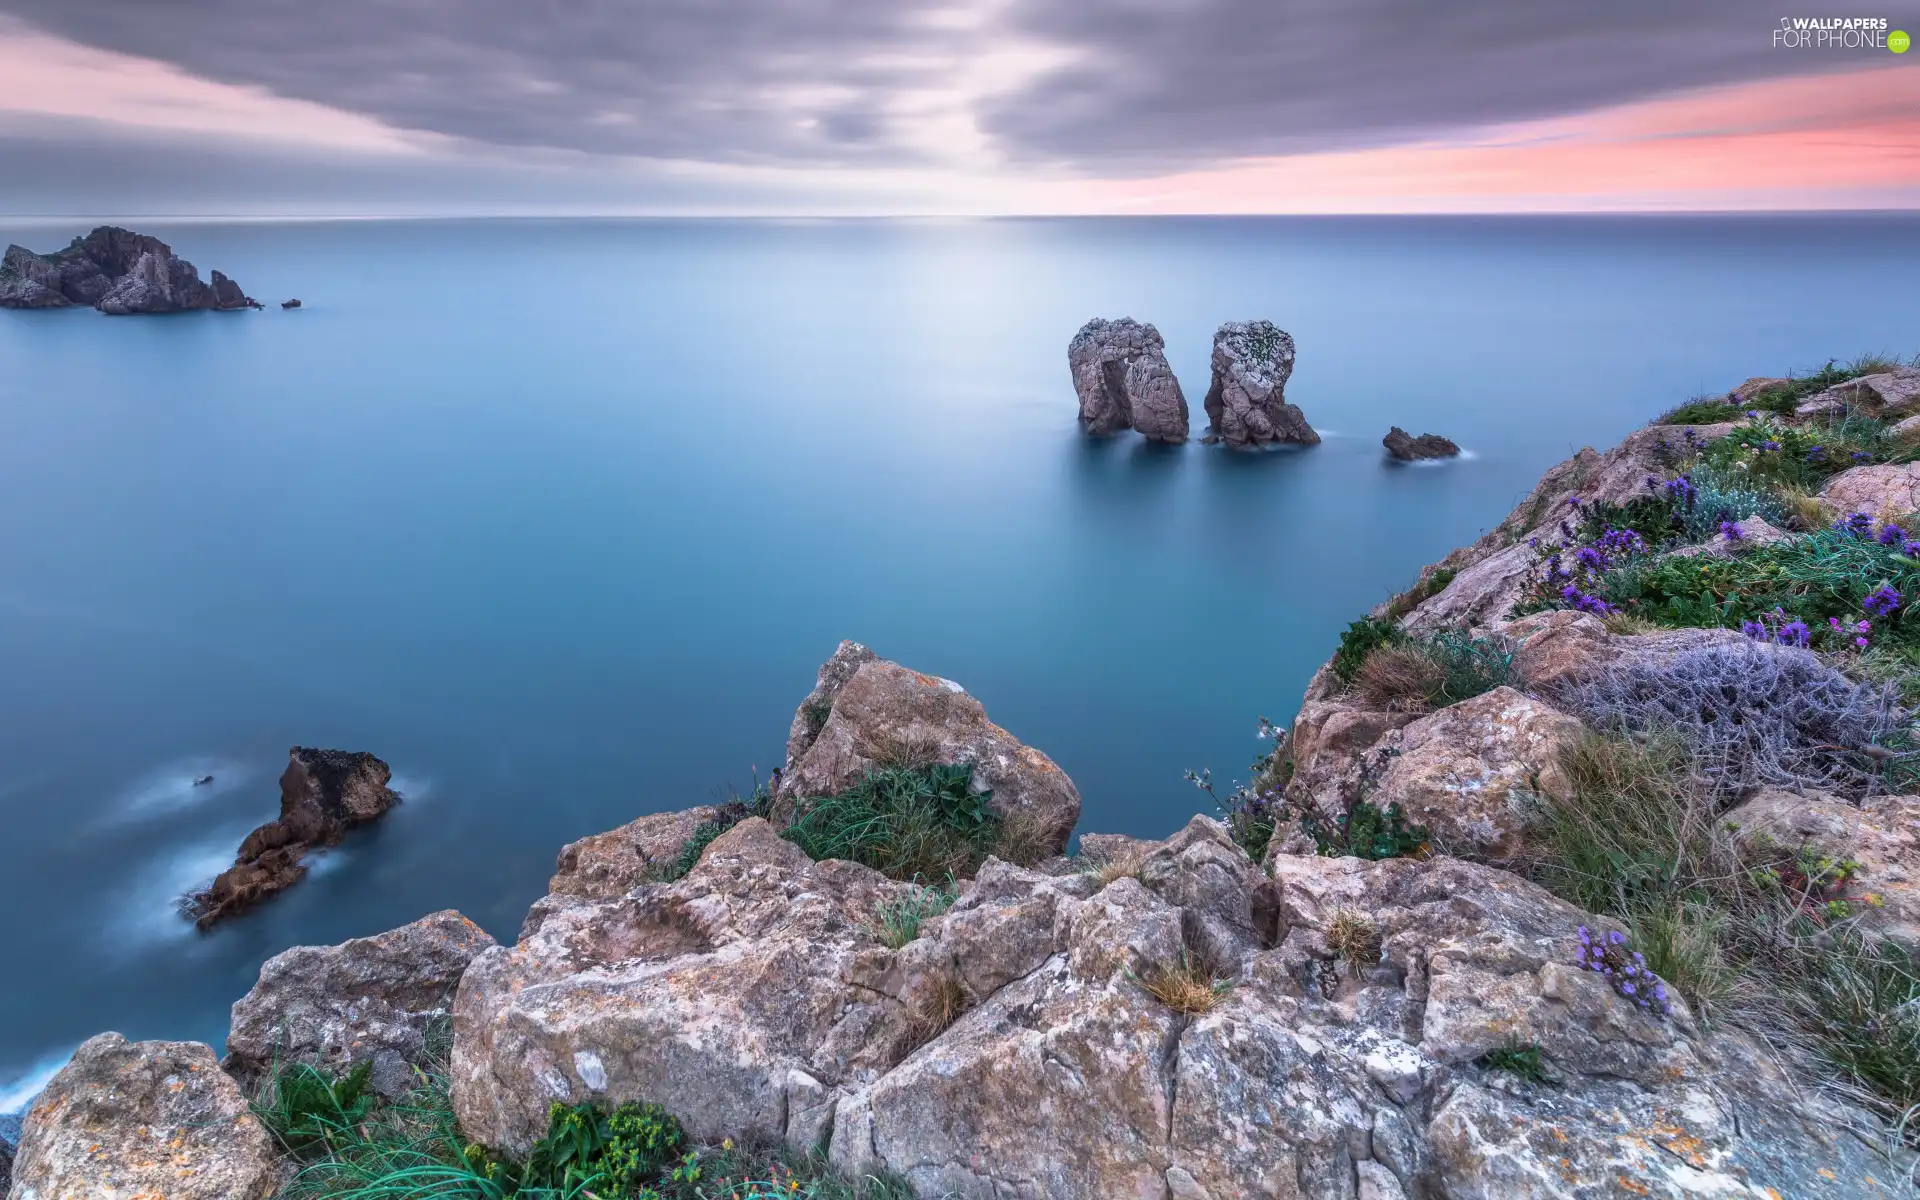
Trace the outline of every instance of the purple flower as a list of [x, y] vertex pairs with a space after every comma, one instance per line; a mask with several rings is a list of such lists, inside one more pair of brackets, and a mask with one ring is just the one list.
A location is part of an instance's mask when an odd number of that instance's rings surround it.
[[1598, 598], [1582, 592], [1573, 584], [1569, 584], [1562, 588], [1561, 594], [1564, 601], [1575, 610], [1592, 613], [1596, 615], [1604, 615], [1613, 611], [1613, 606]]
[[1741, 629], [1743, 634], [1752, 640], [1761, 641], [1772, 641], [1772, 634], [1762, 622], [1751, 620], [1743, 622]]
[[1903, 553], [1906, 557], [1913, 558], [1920, 558], [1920, 541], [1907, 541], [1903, 547]]
[[1835, 531], [1857, 537], [1865, 537], [1872, 533], [1873, 522], [1871, 517], [1861, 512], [1853, 512], [1834, 525]]
[[1758, 410], [1747, 410], [1744, 415], [1750, 419], [1759, 419], [1761, 414]]
[[1884, 525], [1877, 538], [1878, 542], [1882, 545], [1891, 547], [1903, 543], [1907, 540], [1907, 533], [1902, 527], [1890, 523]]
[[1735, 522], [1728, 520], [1722, 520], [1719, 526], [1720, 533], [1726, 541], [1737, 542], [1745, 540], [1745, 535]]
[[1864, 451], [1855, 450], [1851, 455], [1851, 460], [1856, 463], [1871, 461], [1872, 455]]
[[1863, 609], [1876, 616], [1884, 617], [1889, 615], [1903, 603], [1902, 593], [1890, 585], [1882, 585], [1869, 594], [1862, 602]]
[[1855, 637], [1854, 642], [1855, 646], [1861, 649], [1867, 648], [1869, 644], [1868, 638], [1862, 637]]
[[1807, 647], [1810, 642], [1811, 632], [1805, 622], [1797, 620], [1781, 626], [1775, 635], [1778, 642], [1784, 645]]
[[1778, 451], [1781, 447], [1777, 441], [1769, 440], [1763, 443], [1763, 449], [1767, 451]]
[[1664, 487], [1669, 499], [1685, 509], [1691, 509], [1697, 495], [1696, 490], [1689, 477], [1682, 475], [1668, 482]]
[[1823, 445], [1816, 444], [1806, 452], [1805, 459], [1808, 463], [1824, 463], [1827, 459], [1827, 451]]

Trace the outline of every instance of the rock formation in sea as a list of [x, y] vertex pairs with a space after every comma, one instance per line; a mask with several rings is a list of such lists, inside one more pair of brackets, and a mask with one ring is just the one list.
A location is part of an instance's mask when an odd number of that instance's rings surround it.
[[211, 283], [203, 283], [192, 263], [175, 256], [170, 246], [158, 239], [113, 226], [102, 226], [62, 250], [41, 256], [19, 245], [10, 245], [0, 260], [0, 307], [45, 308], [85, 304], [112, 315], [169, 313], [208, 309], [225, 311], [261, 307], [219, 270], [212, 271]]
[[[250, 1088], [286, 1060], [334, 1071], [365, 1061], [382, 1095], [410, 1084], [458, 1118], [450, 1156], [470, 1141], [519, 1162], [550, 1132], [555, 1107], [653, 1101], [679, 1120], [701, 1164], [716, 1146], [768, 1143], [819, 1153], [845, 1177], [887, 1173], [919, 1200], [1313, 1197], [1365, 1200], [1743, 1196], [1839, 1200], [1910, 1195], [1916, 1164], [1895, 1104], [1860, 1083], [1827, 1087], [1843, 1060], [1814, 1058], [1825, 1023], [1843, 1022], [1878, 1053], [1913, 1031], [1900, 965], [1920, 938], [1920, 788], [1879, 770], [1857, 723], [1878, 712], [1904, 731], [1912, 712], [1767, 629], [1692, 628], [1671, 608], [1619, 623], [1557, 591], [1579, 511], [1665, 495], [1677, 461], [1743, 428], [1730, 423], [1650, 427], [1554, 466], [1506, 519], [1350, 628], [1244, 790], [1162, 840], [1087, 832], [1074, 858], [1061, 854], [1080, 796], [1052, 760], [993, 724], [960, 686], [843, 642], [794, 714], [778, 785], [747, 800], [650, 815], [568, 846], [511, 947], [446, 911], [386, 934], [277, 956], [234, 1010], [228, 1066]], [[13, 1198], [137, 1194], [252, 1197], [295, 1165], [264, 1153], [239, 1091], [202, 1045], [127, 1042], [112, 1033], [89, 1042], [28, 1115]], [[811, 853], [794, 825], [882, 776], [938, 777], [944, 765], [966, 765], [979, 792], [938, 799], [954, 828], [1026, 826], [1021, 853], [1002, 840], [949, 879]], [[1845, 468], [1779, 528], [1753, 514], [1689, 533], [1680, 499], [1662, 536], [1653, 503], [1636, 507], [1649, 534], [1604, 542], [1615, 557], [1692, 554], [1717, 571], [1833, 532], [1818, 503], [1913, 508], [1920, 489], [1903, 463]], [[1792, 724], [1824, 695], [1844, 699], [1842, 715], [1806, 730], [1819, 783], [1748, 782], [1744, 732], [1699, 771], [1607, 772], [1659, 748], [1609, 733], [1642, 721], [1705, 723], [1701, 705], [1739, 704], [1740, 731]], [[1556, 829], [1656, 837], [1720, 790], [1665, 856], [1552, 857]], [[1682, 871], [1709, 870], [1675, 928], [1632, 917], [1610, 885], [1657, 890]], [[1721, 936], [1716, 896], [1751, 885], [1743, 901], [1802, 935], [1764, 942], [1765, 958]], [[1837, 1008], [1793, 1009], [1768, 987], [1857, 985], [1872, 962], [1894, 964], [1886, 994], [1846, 990]], [[1817, 682], [1753, 703], [1735, 695], [1746, 678], [1791, 670]], [[332, 792], [382, 793], [387, 773], [360, 764]], [[1716, 987], [1717, 971], [1738, 971], [1765, 1006]], [[1649, 804], [1626, 830], [1592, 804]], [[1861, 536], [1858, 554], [1904, 560], [1904, 546]], [[435, 1058], [451, 995], [451, 1052]], [[1873, 1087], [1910, 1088], [1896, 1067]]]
[[282, 302], [281, 306], [283, 310], [290, 310], [302, 308], [302, 303], [297, 297], [286, 301]]
[[1268, 321], [1227, 322], [1218, 329], [1213, 339], [1211, 384], [1203, 405], [1211, 423], [1207, 440], [1238, 447], [1272, 444], [1313, 445], [1321, 440], [1298, 407], [1285, 401], [1284, 389], [1295, 363], [1295, 344], [1291, 336]]
[[1081, 328], [1069, 345], [1069, 365], [1080, 406], [1080, 422], [1085, 433], [1100, 435], [1132, 429], [1155, 441], [1178, 443], [1187, 440], [1189, 425], [1188, 405], [1166, 359], [1162, 337], [1153, 325], [1126, 318], [1112, 321], [1094, 318]]
[[1381, 442], [1389, 455], [1396, 460], [1409, 461], [1445, 458], [1458, 456], [1461, 448], [1449, 439], [1437, 434], [1428, 433], [1413, 437], [1398, 426], [1393, 426]]
[[294, 747], [281, 781], [281, 816], [253, 831], [242, 843], [234, 863], [205, 890], [189, 898], [185, 910], [203, 929], [290, 887], [306, 875], [305, 856], [313, 849], [337, 844], [349, 829], [376, 820], [401, 798], [387, 786], [392, 774], [387, 764], [369, 753]]

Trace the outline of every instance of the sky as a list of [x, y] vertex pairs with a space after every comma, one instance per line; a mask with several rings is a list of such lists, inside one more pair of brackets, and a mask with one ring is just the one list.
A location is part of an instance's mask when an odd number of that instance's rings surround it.
[[[1920, 31], [1920, 0], [1889, 9], [1775, 11], [1748, 0], [791, 0], [0, 0], [0, 214], [306, 215], [525, 214], [905, 215], [1857, 209], [1920, 207], [1920, 50], [1894, 54], [1895, 30]], [[1854, 29], [1809, 29], [1803, 18], [1864, 17]]]

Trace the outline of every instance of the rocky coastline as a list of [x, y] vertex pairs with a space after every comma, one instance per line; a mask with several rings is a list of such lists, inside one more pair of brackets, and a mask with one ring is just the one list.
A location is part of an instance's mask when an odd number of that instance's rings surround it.
[[157, 238], [114, 226], [103, 226], [73, 240], [66, 249], [42, 255], [19, 245], [9, 245], [0, 261], [0, 307], [37, 309], [88, 305], [108, 315], [162, 314], [201, 310], [230, 311], [263, 307], [219, 270], [211, 271], [211, 282], [203, 282], [193, 264], [176, 256], [170, 246]]
[[[638, 819], [568, 846], [512, 946], [447, 911], [377, 937], [278, 955], [235, 1007], [224, 1064], [205, 1045], [92, 1039], [29, 1111], [8, 1200], [84, 1195], [265, 1197], [296, 1183], [312, 1196], [399, 1096], [458, 1127], [441, 1168], [492, 1181], [455, 1196], [594, 1185], [606, 1196], [803, 1195], [891, 1198], [1491, 1200], [1497, 1197], [1899, 1197], [1915, 1193], [1912, 1131], [1898, 1126], [1920, 1033], [1920, 776], [1906, 773], [1920, 680], [1903, 674], [1906, 598], [1920, 593], [1920, 465], [1900, 429], [1920, 407], [1920, 369], [1868, 362], [1799, 379], [1755, 380], [1555, 466], [1502, 522], [1350, 626], [1244, 784], [1209, 790], [1215, 807], [1163, 840], [1085, 832], [1069, 856], [1082, 798], [1055, 762], [998, 726], [963, 687], [843, 642], [796, 710], [778, 777], [751, 797]], [[1082, 354], [1094, 425], [1131, 429], [1157, 384], [1158, 333], [1137, 324]], [[1216, 427], [1278, 430], [1279, 347], [1247, 329], [1230, 335]], [[294, 1077], [354, 1116], [338, 1129], [288, 1113]], [[1812, 562], [1842, 561], [1847, 581], [1795, 588]], [[589, 1171], [570, 1177], [554, 1162], [563, 1142]], [[1732, 613], [1767, 580], [1769, 609]]]

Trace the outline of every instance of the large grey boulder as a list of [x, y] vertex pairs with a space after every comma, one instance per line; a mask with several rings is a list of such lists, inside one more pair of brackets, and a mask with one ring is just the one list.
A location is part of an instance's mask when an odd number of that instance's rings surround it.
[[1047, 854], [1062, 851], [1080, 815], [1081, 797], [1067, 774], [1044, 753], [1024, 744], [989, 719], [983, 705], [956, 682], [918, 672], [875, 656], [866, 646], [848, 641], [821, 667], [816, 686], [797, 711], [772, 812], [776, 825], [790, 821], [803, 798], [839, 794], [877, 766], [904, 760], [927, 764], [971, 764], [976, 787], [991, 790], [988, 806], [1005, 821], [1022, 823], [1025, 836]]
[[0, 265], [0, 307], [55, 307], [85, 303], [113, 315], [168, 313], [206, 309], [226, 310], [260, 307], [231, 280], [216, 270], [212, 286], [202, 282], [193, 264], [176, 256], [162, 240], [118, 227], [102, 226], [60, 251], [40, 256], [20, 246], [10, 246]]
[[275, 1190], [278, 1169], [272, 1138], [251, 1112], [239, 1085], [222, 1071], [211, 1047], [194, 1042], [130, 1042], [113, 1032], [86, 1041], [36, 1100], [25, 1119], [8, 1200], [260, 1200]]
[[656, 877], [677, 861], [684, 846], [702, 824], [719, 816], [718, 806], [705, 806], [644, 816], [616, 829], [584, 838], [562, 848], [546, 895], [534, 903], [522, 926], [521, 938], [531, 935], [551, 912], [585, 901], [615, 898]]
[[1069, 344], [1069, 364], [1079, 402], [1081, 426], [1088, 434], [1109, 434], [1132, 428], [1154, 441], [1185, 442], [1189, 431], [1188, 405], [1166, 359], [1162, 337], [1154, 326], [1124, 318], [1112, 321], [1097, 318], [1084, 325]]
[[1284, 389], [1295, 363], [1295, 345], [1291, 336], [1267, 320], [1223, 323], [1214, 335], [1212, 355], [1212, 380], [1204, 404], [1211, 426], [1209, 437], [1235, 447], [1266, 444], [1316, 444], [1321, 440], [1298, 407], [1285, 401]]
[[1459, 445], [1445, 437], [1430, 432], [1414, 437], [1398, 426], [1393, 426], [1383, 440], [1383, 446], [1392, 458], [1402, 461], [1415, 461], [1457, 457], [1461, 452]]
[[230, 1070], [256, 1077], [279, 1063], [308, 1063], [336, 1073], [362, 1061], [373, 1064], [372, 1082], [384, 1095], [399, 1095], [411, 1085], [410, 1065], [424, 1059], [430, 1026], [448, 1017], [460, 978], [474, 957], [497, 943], [457, 911], [444, 910], [392, 931], [331, 946], [297, 946], [267, 960], [254, 987], [234, 1005], [227, 1045]]

